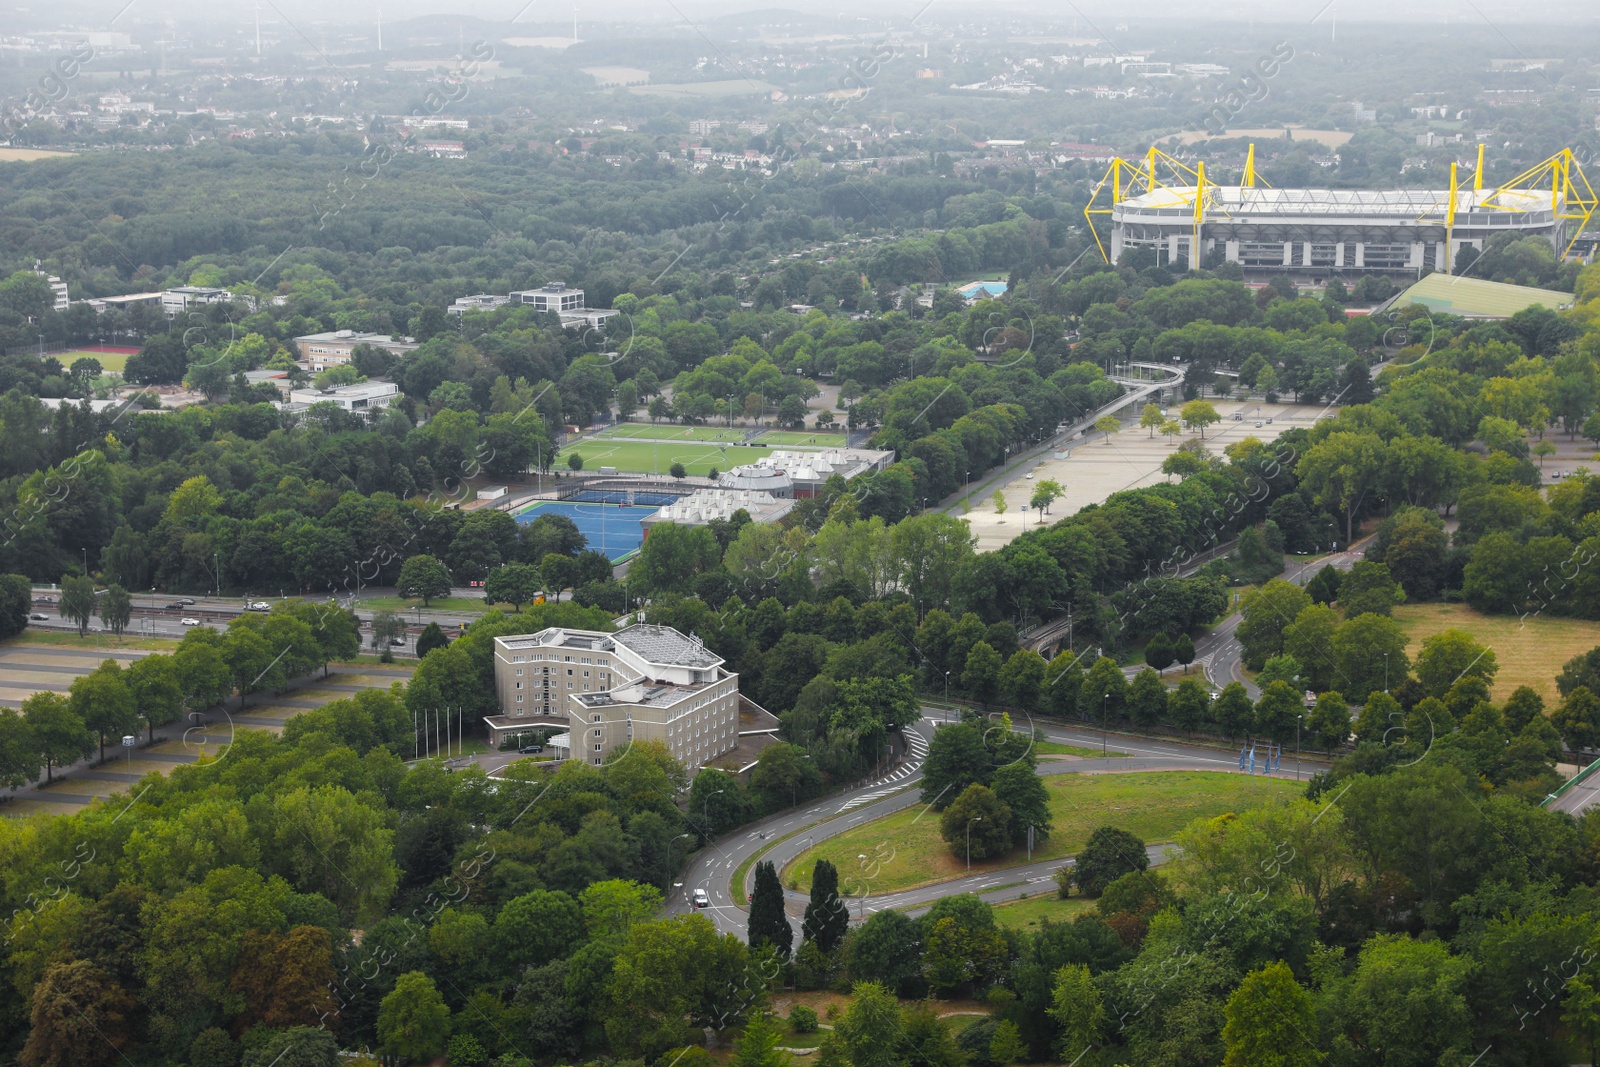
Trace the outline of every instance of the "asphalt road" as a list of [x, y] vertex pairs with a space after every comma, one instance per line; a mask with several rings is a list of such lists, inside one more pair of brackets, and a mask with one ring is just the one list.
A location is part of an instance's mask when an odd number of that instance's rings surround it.
[[[240, 598], [154, 594], [134, 594], [133, 614], [125, 634], [179, 639], [188, 628], [181, 623], [184, 618], [196, 618], [201, 624], [224, 628], [235, 617], [244, 613], [246, 602], [274, 603], [283, 598], [279, 596]], [[411, 609], [398, 613], [406, 624], [407, 644], [393, 649], [396, 655], [410, 654], [413, 640], [429, 622], [436, 622], [445, 629], [457, 629], [479, 617], [478, 613]], [[33, 589], [34, 602], [30, 613], [44, 615], [44, 619], [31, 619], [29, 625], [42, 630], [76, 631], [77, 624], [59, 614], [60, 589], [56, 587], [38, 586]], [[375, 612], [358, 608], [357, 615], [366, 631], [370, 629]], [[452, 597], [482, 597], [482, 591], [463, 588], [452, 590]], [[394, 595], [394, 589], [369, 588], [363, 591], [366, 597]], [[108, 632], [97, 620], [90, 626], [90, 632]], [[170, 607], [181, 600], [194, 601], [179, 607]], [[313, 602], [323, 600], [318, 595], [303, 598]], [[348, 606], [348, 598], [341, 598], [340, 602]]]
[[[1196, 660], [1213, 686], [1219, 689], [1234, 681], [1242, 683], [1252, 701], [1259, 699], [1260, 689], [1244, 675], [1242, 667], [1242, 648], [1235, 635], [1242, 616], [1236, 610], [1196, 643]], [[1347, 571], [1365, 556], [1365, 547], [1375, 534], [1355, 542], [1348, 550], [1305, 561], [1289, 563], [1279, 577], [1303, 586], [1325, 566], [1330, 564], [1342, 571]]]
[[[740, 865], [771, 843], [773, 847], [760, 858], [773, 861], [779, 870], [817, 843], [879, 818], [921, 804], [921, 765], [934, 730], [944, 719], [943, 709], [924, 708], [925, 717], [903, 731], [911, 751], [898, 770], [882, 779], [743, 828], [691, 856], [687, 868], [665, 903], [668, 914], [687, 913], [692, 890], [704, 889], [712, 903], [706, 912], [720, 932], [746, 936], [748, 909], [735, 903], [732, 880]], [[1177, 770], [1237, 770], [1237, 757], [1211, 748], [1113, 735], [1105, 737], [1095, 729], [1040, 725], [1048, 740], [1124, 754], [1103, 759], [1040, 759], [1038, 772], [1041, 776], [1102, 771]], [[841, 871], [841, 892], [850, 904], [853, 922], [884, 908], [902, 908], [915, 915], [941, 897], [972, 891], [992, 902], [1045, 891], [1056, 869], [1072, 862], [1058, 857], [888, 894], [874, 894], [852, 878], [852, 871]], [[799, 924], [808, 896], [785, 890], [786, 909], [799, 941]], [[1152, 846], [1148, 851], [1154, 864], [1168, 857], [1165, 846]], [[1285, 760], [1287, 766], [1274, 777], [1293, 778], [1296, 774], [1295, 761]], [[1308, 759], [1299, 772], [1305, 777], [1322, 766]], [[1022, 730], [1033, 724], [1017, 723]]]

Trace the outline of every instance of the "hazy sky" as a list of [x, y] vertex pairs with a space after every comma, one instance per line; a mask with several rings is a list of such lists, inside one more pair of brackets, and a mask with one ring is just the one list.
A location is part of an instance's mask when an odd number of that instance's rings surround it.
[[[603, 4], [516, 0], [370, 0], [258, 0], [263, 23], [375, 24], [381, 10], [385, 22], [431, 14], [471, 15], [491, 22], [570, 27], [575, 9], [581, 24], [621, 21], [685, 25], [737, 13], [764, 12], [777, 22], [787, 13], [804, 22], [819, 15], [910, 25], [923, 7], [923, 0], [824, 0], [798, 5], [749, 3], [738, 0], [608, 0]], [[1053, 0], [1034, 2], [985, 3], [983, 10], [996, 18], [1034, 17], [1059, 24], [1076, 16], [1095, 23], [1171, 18], [1251, 19], [1268, 22], [1397, 20], [1424, 23], [1449, 22], [1511, 27], [1521, 24], [1600, 21], [1600, 5], [1537, 5], [1527, 0], [1333, 0], [1223, 0], [1204, 6], [1170, 0]], [[252, 22], [257, 0], [239, 0], [222, 6], [210, 0], [69, 0], [59, 3], [26, 2], [0, 5], [0, 31], [58, 27], [123, 29], [163, 22], [224, 24]], [[923, 22], [974, 17], [975, 5], [937, 0], [922, 17]]]

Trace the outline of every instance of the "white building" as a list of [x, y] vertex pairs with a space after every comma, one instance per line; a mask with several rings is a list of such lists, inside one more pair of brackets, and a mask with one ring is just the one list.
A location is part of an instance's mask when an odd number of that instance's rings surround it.
[[531, 635], [495, 637], [494, 642], [496, 689], [501, 714], [486, 718], [492, 744], [534, 728], [568, 731], [566, 756], [599, 765], [614, 752], [642, 739], [660, 741], [675, 759], [696, 768], [734, 749], [739, 743], [738, 675], [724, 670], [724, 662], [697, 639], [669, 627], [640, 623], [611, 634], [554, 627]]
[[512, 302], [531, 306], [540, 311], [550, 311], [561, 312], [585, 308], [585, 294], [582, 289], [570, 288], [563, 282], [554, 282], [537, 289], [511, 292], [509, 298]]
[[60, 312], [66, 311], [70, 303], [67, 284], [61, 279], [42, 270], [40, 264], [36, 262], [34, 272], [45, 278], [54, 296], [53, 310]]
[[215, 287], [191, 286], [181, 286], [165, 290], [161, 294], [161, 305], [168, 317], [174, 317], [196, 307], [219, 303], [230, 303], [236, 300], [242, 300], [254, 311], [255, 301], [250, 297], [238, 297], [226, 289]]
[[291, 389], [289, 393], [289, 411], [302, 411], [313, 404], [333, 402], [345, 411], [360, 412], [385, 408], [391, 404], [399, 392], [398, 386], [392, 382], [374, 379], [366, 382], [320, 390], [314, 387]]
[[445, 309], [448, 314], [460, 315], [468, 311], [488, 311], [511, 304], [512, 297], [490, 294], [475, 294], [461, 297]]

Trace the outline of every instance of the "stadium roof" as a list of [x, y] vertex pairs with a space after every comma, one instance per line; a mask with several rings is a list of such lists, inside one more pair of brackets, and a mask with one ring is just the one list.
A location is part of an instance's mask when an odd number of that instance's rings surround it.
[[1507, 318], [1531, 306], [1541, 306], [1556, 310], [1570, 306], [1574, 302], [1572, 294], [1537, 288], [1494, 282], [1476, 278], [1435, 273], [1423, 278], [1397, 298], [1396, 305], [1419, 304], [1430, 310], [1470, 318], [1500, 319]]
[[[1217, 221], [1217, 214], [1261, 215], [1278, 216], [1298, 214], [1368, 216], [1413, 219], [1444, 215], [1450, 198], [1447, 190], [1278, 189], [1274, 188], [1207, 185], [1206, 212], [1209, 221]], [[1473, 212], [1502, 217], [1521, 211], [1549, 211], [1549, 194], [1518, 190], [1500, 190], [1496, 207], [1478, 209], [1477, 205], [1495, 195], [1495, 190], [1476, 191], [1464, 189], [1457, 192], [1458, 225], [1466, 221], [1460, 217]], [[1169, 210], [1191, 213], [1193, 209], [1194, 186], [1162, 187], [1119, 202], [1115, 207], [1142, 213]]]

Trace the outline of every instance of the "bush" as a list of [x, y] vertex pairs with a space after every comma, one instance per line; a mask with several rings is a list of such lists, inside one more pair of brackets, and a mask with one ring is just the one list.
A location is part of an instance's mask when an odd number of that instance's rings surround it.
[[818, 1031], [819, 1021], [818, 1016], [815, 1010], [805, 1005], [795, 1005], [787, 1018], [794, 1033], [799, 1034], [812, 1033]]

